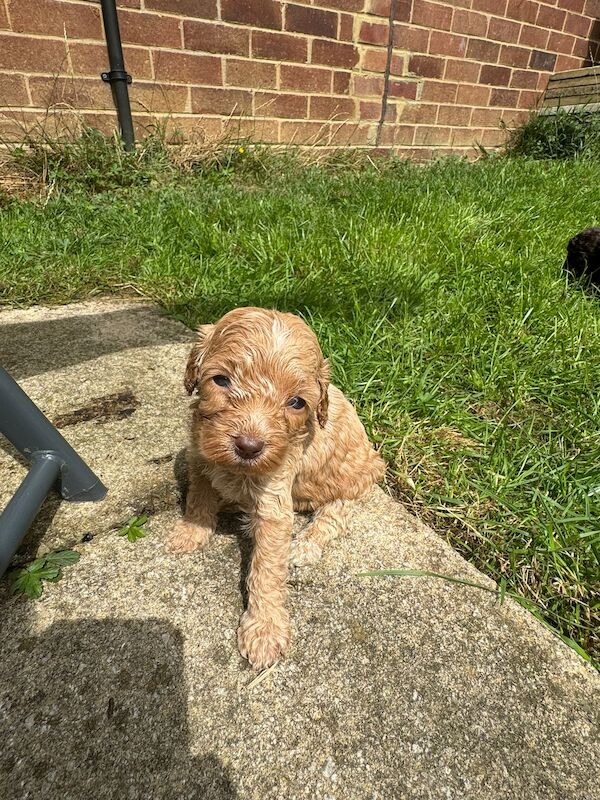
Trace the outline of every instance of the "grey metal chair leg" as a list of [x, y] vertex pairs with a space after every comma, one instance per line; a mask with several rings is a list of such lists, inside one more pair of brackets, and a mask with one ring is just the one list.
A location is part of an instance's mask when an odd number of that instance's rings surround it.
[[4, 572], [22, 541], [48, 492], [54, 484], [64, 499], [70, 501], [98, 501], [105, 497], [107, 490], [99, 479], [6, 371], [0, 367], [0, 431], [31, 464], [30, 471], [0, 517], [0, 577]]

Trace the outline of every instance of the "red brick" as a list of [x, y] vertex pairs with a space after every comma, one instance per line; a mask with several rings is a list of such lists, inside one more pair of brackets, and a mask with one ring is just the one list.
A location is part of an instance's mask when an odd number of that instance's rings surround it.
[[349, 122], [332, 123], [330, 140], [331, 144], [339, 145], [345, 147], [364, 145], [371, 145], [375, 144], [377, 125], [373, 123], [360, 123], [347, 121]]
[[550, 35], [547, 46], [549, 50], [567, 55], [571, 54], [576, 41], [576, 38], [570, 35], [556, 32], [552, 32]]
[[556, 54], [537, 50], [533, 50], [531, 54], [530, 63], [530, 68], [546, 71], [553, 71], [556, 61]]
[[458, 84], [441, 81], [425, 80], [422, 90], [421, 97], [422, 102], [428, 102], [447, 103], [454, 102], [457, 94]]
[[8, 17], [5, 5], [2, 1], [0, 4], [0, 30], [7, 30], [11, 28], [8, 21]]
[[10, 15], [13, 31], [21, 33], [35, 33], [62, 37], [66, 34], [70, 38], [96, 39], [103, 40], [103, 32], [99, 9], [91, 6], [53, 0], [10, 0]]
[[361, 100], [359, 103], [359, 118], [362, 120], [379, 120], [381, 116], [381, 102], [373, 101], [367, 101]]
[[492, 88], [489, 102], [491, 106], [516, 107], [518, 102], [519, 92], [515, 90], [495, 88]]
[[517, 104], [519, 108], [534, 108], [537, 104], [540, 97], [539, 93], [536, 91], [521, 91], [519, 97], [518, 104]]
[[12, 74], [0, 74], [0, 103], [2, 107], [20, 107], [29, 106], [29, 99], [25, 79], [22, 75]]
[[423, 77], [439, 78], [443, 76], [445, 63], [443, 59], [428, 56], [412, 55], [409, 60], [408, 68], [410, 72]]
[[382, 73], [385, 72], [387, 63], [387, 51], [384, 49], [366, 49], [363, 52], [362, 67], [365, 71]]
[[[565, 71], [572, 69], [576, 69], [582, 66], [581, 59], [577, 57], [571, 56], [562, 55], [558, 55], [557, 60], [555, 67], [556, 72], [560, 72]], [[545, 78], [547, 83], [548, 76], [546, 74]], [[541, 87], [537, 86], [538, 90]]]
[[498, 44], [481, 39], [470, 39], [467, 49], [467, 58], [489, 63], [493, 63], [497, 62], [500, 51], [500, 45]]
[[394, 19], [397, 21], [407, 22], [410, 20], [412, 11], [413, 0], [397, 0], [396, 9]]
[[472, 0], [472, 8], [475, 10], [495, 14], [500, 17], [504, 15], [507, 4], [507, 0]]
[[326, 123], [307, 121], [296, 121], [292, 122], [284, 121], [280, 123], [280, 141], [291, 144], [302, 145], [314, 145], [327, 144], [329, 139], [330, 126]]
[[529, 25], [523, 25], [519, 38], [519, 44], [542, 49], [547, 46], [549, 35], [549, 31]]
[[252, 56], [265, 59], [279, 61], [301, 62], [306, 63], [308, 54], [307, 42], [304, 38], [295, 35], [274, 33], [258, 31], [252, 31]]
[[562, 31], [566, 18], [566, 11], [557, 8], [541, 5], [539, 9], [536, 21], [537, 26], [548, 28], [558, 31]]
[[312, 46], [312, 63], [321, 64], [348, 68], [352, 68], [357, 64], [359, 56], [358, 50], [353, 45], [325, 40], [315, 39]]
[[402, 122], [425, 124], [434, 123], [437, 116], [438, 104], [424, 104], [409, 104], [403, 109], [401, 117]]
[[314, 5], [319, 6], [324, 6], [344, 11], [364, 11], [365, 0], [315, 0]]
[[595, 49], [593, 45], [588, 41], [579, 39], [575, 39], [573, 47], [572, 54], [579, 57], [583, 59], [588, 59], [595, 54]]
[[353, 33], [354, 23], [354, 19], [353, 15], [347, 14], [340, 14], [340, 21], [338, 39], [342, 41], [352, 42], [354, 37]]
[[350, 85], [351, 73], [349, 72], [335, 71], [333, 78], [333, 90], [334, 94], [348, 94], [350, 90]]
[[451, 129], [449, 127], [439, 126], [417, 126], [415, 133], [414, 142], [415, 145], [444, 145], [449, 144], [450, 140]]
[[479, 83], [495, 86], [508, 86], [511, 75], [511, 70], [505, 67], [488, 65], [482, 66]]
[[188, 111], [188, 86], [161, 85], [156, 83], [144, 83], [136, 82], [130, 89], [130, 95], [133, 111], [140, 110], [152, 113], [180, 113]]
[[[233, 122], [232, 129], [233, 135], [239, 138], [250, 138], [253, 142], [272, 143], [278, 143], [280, 140], [279, 136], [280, 124], [278, 120], [258, 119], [250, 118], [238, 118]], [[205, 120], [201, 121], [204, 127]]]
[[466, 83], [474, 83], [478, 82], [479, 75], [481, 67], [479, 63], [463, 60], [447, 59], [444, 78], [448, 80], [454, 80]]
[[513, 70], [513, 72], [510, 83], [510, 87], [515, 88], [536, 89], [538, 83], [539, 73], [529, 70]]
[[19, 69], [27, 72], [54, 73], [64, 72], [67, 62], [67, 56], [64, 42], [60, 40], [46, 40], [40, 39], [35, 41], [35, 46], [32, 46], [32, 40], [25, 36], [12, 36], [0, 35], [0, 69], [6, 69], [13, 70], [17, 64]]
[[356, 111], [355, 100], [348, 98], [343, 98], [321, 97], [313, 96], [310, 98], [309, 119], [327, 120], [352, 119], [356, 117]]
[[427, 53], [429, 44], [430, 32], [428, 29], [423, 29], [415, 28], [405, 25], [394, 24], [394, 30], [393, 39], [394, 47], [414, 53]]
[[298, 94], [271, 93], [263, 92], [256, 92], [254, 100], [254, 113], [258, 116], [294, 119], [302, 119], [307, 117], [308, 99], [306, 96]]
[[123, 43], [139, 44], [147, 46], [181, 48], [181, 36], [179, 20], [174, 17], [148, 13], [121, 10], [119, 14], [119, 26]]
[[184, 41], [186, 49], [219, 54], [226, 54], [248, 56], [250, 52], [250, 32], [245, 28], [187, 20], [183, 22]]
[[412, 24], [437, 29], [450, 30], [452, 22], [452, 17], [453, 9], [449, 6], [425, 0], [414, 0], [413, 5], [412, 20]]
[[217, 19], [217, 0], [145, 0], [144, 7], [149, 10], [155, 10], [172, 13], [185, 17], [196, 17], [208, 19]]
[[477, 13], [466, 10], [457, 9], [454, 14], [452, 25], [452, 31], [477, 36], [485, 36], [487, 31], [488, 23], [487, 17], [482, 14]]
[[500, 124], [502, 112], [497, 108], [476, 108], [473, 109], [470, 124], [477, 127], [496, 127]]
[[252, 110], [252, 92], [234, 89], [214, 88], [203, 87], [191, 89], [191, 99], [192, 113], [199, 114], [215, 114], [224, 116], [250, 114]]
[[577, 13], [568, 13], [565, 21], [564, 30], [566, 32], [586, 39], [589, 35], [592, 22], [591, 20]]
[[539, 7], [539, 3], [532, 0], [508, 0], [508, 4], [506, 14], [509, 18], [513, 18], [522, 22], [535, 23]]
[[[599, 0], [586, 0], [584, 12], [587, 16], [596, 18], [600, 16], [600, 5]], [[580, 10], [577, 8], [569, 7], [569, 10]]]
[[156, 80], [160, 81], [186, 83], [198, 85], [218, 85], [222, 84], [221, 61], [218, 57], [177, 52], [153, 51], [153, 60]]
[[414, 125], [401, 124], [397, 126], [394, 132], [394, 144], [399, 145], [411, 145], [414, 140], [414, 134], [416, 129]]
[[521, 25], [519, 23], [504, 19], [496, 18], [492, 18], [489, 23], [488, 38], [494, 40], [511, 43], [512, 44], [518, 41]]
[[526, 68], [528, 66], [531, 52], [528, 48], [507, 45], [503, 45], [500, 52], [499, 63], [503, 65]]
[[324, 37], [333, 38], [337, 38], [338, 19], [338, 15], [332, 12], [305, 6], [288, 4], [286, 9], [285, 22], [285, 26], [286, 30]]
[[[109, 87], [95, 79], [89, 79], [77, 77], [59, 78], [53, 77], [31, 76], [29, 81], [32, 103], [35, 107], [48, 108], [61, 104], [79, 109], [110, 110], [114, 105]], [[29, 101], [27, 100], [23, 105], [29, 105]]]
[[332, 87], [332, 71], [329, 69], [324, 69], [302, 66], [287, 65], [283, 64], [280, 69], [280, 88], [284, 90], [293, 90], [306, 92], [329, 93]]
[[368, 22], [363, 22], [360, 27], [359, 42], [382, 46], [386, 46], [389, 38], [389, 28], [387, 24], [374, 23]]
[[370, 96], [374, 96], [378, 97], [382, 96], [384, 88], [384, 81], [382, 77], [378, 76], [372, 76], [354, 75], [354, 94], [361, 97]]
[[[105, 44], [98, 44], [74, 42], [69, 42], [69, 52], [73, 73], [77, 75], [84, 75], [98, 77], [99, 73], [108, 67], [108, 61], [106, 48]], [[134, 47], [124, 47], [124, 55], [125, 67], [135, 80], [143, 78], [152, 79], [152, 67], [150, 55], [150, 51], [144, 48]], [[46, 74], [54, 71], [49, 67], [43, 70]]]
[[468, 146], [472, 146], [481, 139], [483, 131], [482, 130], [470, 127], [457, 127], [452, 130], [450, 139], [450, 143], [453, 147]]
[[456, 103], [459, 105], [478, 105], [482, 106], [487, 105], [490, 95], [490, 91], [489, 87], [483, 86], [463, 85], [459, 85], [457, 93]]
[[395, 55], [395, 53], [392, 57], [390, 67], [390, 74], [394, 76], [401, 76], [405, 74], [405, 60], [403, 56]]
[[[561, 0], [561, 6], [573, 12], [580, 13], [584, 10], [585, 4], [585, 0]], [[597, 0], [596, 1], [596, 10], [600, 11], [597, 4]], [[594, 16], [593, 14], [590, 16]]]
[[224, 21], [240, 23], [257, 27], [281, 30], [282, 26], [282, 4], [276, 0], [221, 0], [221, 17]]
[[436, 120], [437, 124], [454, 126], [457, 125], [468, 125], [472, 111], [471, 107], [451, 105], [443, 106], [443, 105], [439, 107]]
[[432, 55], [447, 55], [459, 57], [464, 57], [465, 55], [468, 41], [466, 37], [447, 33], [442, 31], [432, 31], [430, 38], [429, 53]]
[[416, 100], [418, 85], [417, 81], [401, 80], [394, 80], [390, 79], [388, 83], [388, 97], [395, 98], [403, 98], [412, 100]]
[[226, 73], [226, 84], [238, 87], [261, 88], [273, 89], [276, 88], [277, 82], [276, 65], [271, 63], [248, 60], [228, 59], [225, 61]]
[[391, 0], [368, 0], [367, 13], [374, 16], [385, 17], [389, 17], [391, 10]]

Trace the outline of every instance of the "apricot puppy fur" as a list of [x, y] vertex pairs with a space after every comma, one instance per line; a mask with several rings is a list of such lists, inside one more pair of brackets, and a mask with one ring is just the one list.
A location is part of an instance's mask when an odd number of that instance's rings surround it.
[[[326, 544], [344, 532], [352, 501], [364, 495], [384, 474], [383, 462], [372, 447], [355, 410], [339, 389], [329, 383], [329, 369], [313, 331], [296, 315], [257, 308], [237, 308], [213, 325], [201, 325], [187, 364], [184, 383], [188, 393], [198, 392], [192, 403], [191, 445], [188, 452], [189, 485], [185, 514], [176, 524], [167, 545], [172, 553], [186, 553], [206, 546], [214, 531], [219, 508], [233, 506], [246, 513], [254, 546], [248, 578], [248, 604], [238, 628], [238, 648], [256, 669], [267, 667], [285, 653], [290, 637], [289, 615], [286, 609], [288, 562], [298, 566], [317, 562]], [[292, 543], [293, 510], [314, 512], [312, 521]]]

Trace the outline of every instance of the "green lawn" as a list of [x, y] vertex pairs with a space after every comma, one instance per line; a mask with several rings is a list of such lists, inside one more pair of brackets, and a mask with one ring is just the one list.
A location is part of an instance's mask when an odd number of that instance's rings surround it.
[[355, 402], [370, 433], [388, 459], [390, 487], [480, 569], [537, 604], [549, 622], [600, 659], [600, 301], [567, 284], [561, 270], [567, 239], [581, 228], [598, 222], [600, 163], [591, 161], [541, 162], [495, 159], [471, 165], [451, 160], [420, 168], [400, 163], [300, 167], [293, 159], [269, 158], [245, 152], [226, 168], [108, 191], [90, 191], [74, 180], [42, 202], [6, 202], [0, 214], [0, 295], [7, 304], [64, 302], [106, 291], [136, 290], [161, 302], [169, 312], [191, 325], [212, 320], [234, 306], [252, 304], [300, 312], [317, 331], [338, 383]]

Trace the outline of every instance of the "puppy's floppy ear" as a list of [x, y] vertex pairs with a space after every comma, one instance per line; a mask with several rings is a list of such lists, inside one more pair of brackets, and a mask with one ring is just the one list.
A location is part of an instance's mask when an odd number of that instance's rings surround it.
[[318, 421], [321, 428], [324, 428], [327, 422], [328, 416], [328, 410], [329, 402], [328, 395], [330, 372], [329, 364], [326, 359], [324, 359], [321, 366], [317, 380], [320, 392], [320, 398], [318, 403], [316, 412]]
[[189, 356], [186, 368], [184, 380], [184, 385], [187, 392], [190, 396], [197, 387], [200, 377], [202, 362], [207, 352], [211, 342], [214, 330], [214, 325], [209, 324], [199, 326], [197, 331], [198, 335], [197, 341], [193, 346]]

